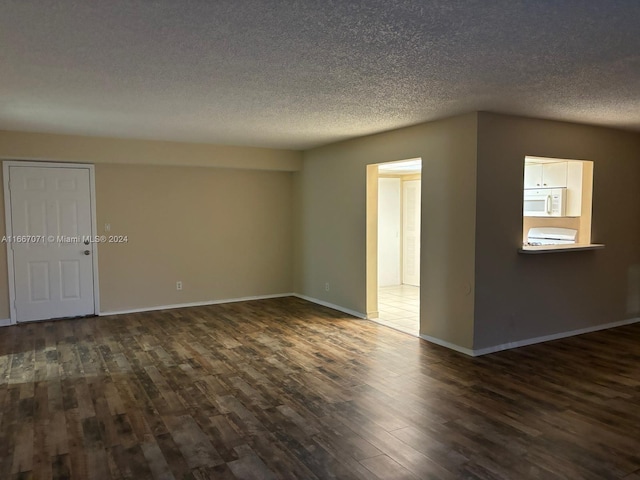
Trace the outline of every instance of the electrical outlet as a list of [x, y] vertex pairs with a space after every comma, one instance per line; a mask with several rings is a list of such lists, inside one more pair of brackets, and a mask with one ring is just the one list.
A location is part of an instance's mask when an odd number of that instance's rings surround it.
[[184, 288], [183, 287], [182, 281], [177, 281], [176, 284], [176, 290], [180, 291]]
[[325, 285], [325, 291], [328, 291], [326, 292], [330, 291], [330, 286], [329, 282], [326, 282]]
[[106, 232], [110, 232], [111, 228], [111, 227], [110, 223], [105, 223], [104, 227], [104, 231]]

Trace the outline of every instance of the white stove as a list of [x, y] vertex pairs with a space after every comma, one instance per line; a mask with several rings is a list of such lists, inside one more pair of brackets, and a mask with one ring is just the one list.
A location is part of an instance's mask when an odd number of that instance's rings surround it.
[[527, 246], [550, 245], [576, 244], [577, 230], [573, 229], [556, 227], [534, 227], [529, 229], [527, 240]]

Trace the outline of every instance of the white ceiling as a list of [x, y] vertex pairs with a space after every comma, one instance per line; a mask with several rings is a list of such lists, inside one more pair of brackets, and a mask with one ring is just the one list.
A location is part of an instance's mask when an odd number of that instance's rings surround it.
[[300, 149], [467, 112], [483, 110], [604, 125], [640, 130], [640, 1], [634, 0], [421, 0], [324, 0], [136, 0], [0, 0], [0, 129], [188, 141]]

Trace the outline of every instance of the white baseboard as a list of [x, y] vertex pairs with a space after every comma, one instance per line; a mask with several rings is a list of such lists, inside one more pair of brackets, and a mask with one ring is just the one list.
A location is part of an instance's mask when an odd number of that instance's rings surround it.
[[[632, 324], [640, 322], [640, 318], [629, 319], [585, 328], [576, 330], [512, 342], [481, 349], [471, 349], [454, 344], [428, 335], [420, 334], [419, 337], [427, 341], [473, 357], [480, 356], [501, 351], [564, 338]], [[334, 304], [300, 294], [292, 294], [293, 296], [346, 313], [353, 316], [363, 319], [367, 319], [367, 315]]]
[[450, 349], [464, 354], [470, 356], [476, 356], [473, 350], [442, 340], [435, 337], [427, 336], [429, 335], [420, 334], [419, 337], [424, 340]]
[[472, 356], [479, 356], [506, 350], [525, 346], [584, 334], [632, 324], [640, 322], [640, 318], [633, 318], [620, 321], [564, 332], [517, 341], [484, 348], [475, 350], [472, 351]]
[[[473, 357], [480, 356], [521, 347], [599, 331], [632, 324], [640, 322], [640, 318], [633, 318], [615, 322], [564, 332], [521, 340], [478, 349], [469, 349], [428, 335], [420, 334], [420, 338], [427, 341]], [[246, 301], [285, 297], [292, 296], [348, 314], [361, 319], [367, 319], [366, 314], [342, 307], [338, 305], [297, 293], [284, 293], [278, 294], [245, 297], [178, 304], [166, 305], [116, 311], [100, 312], [98, 316], [118, 315], [171, 309], [211, 305]], [[0, 319], [0, 327], [11, 325], [11, 319]]]
[[12, 325], [11, 320], [12, 319], [0, 319], [0, 327], [3, 327]]
[[365, 319], [368, 317], [363, 313], [359, 312], [349, 309], [327, 302], [311, 297], [305, 295], [294, 293], [292, 296], [306, 300], [310, 302], [318, 304], [341, 312], [363, 319]]
[[200, 302], [195, 302], [178, 304], [164, 305], [123, 310], [101, 312], [97, 315], [102, 316], [117, 315], [155, 311], [191, 307], [204, 306], [228, 303], [275, 298], [278, 298], [297, 295], [291, 293], [284, 293], [280, 294], [276, 294], [244, 297], [228, 299], [212, 300]]
[[156, 306], [114, 311], [105, 311], [98, 314], [100, 316], [118, 315], [172, 309], [192, 307], [238, 302], [291, 296], [303, 299], [362, 319], [366, 319], [366, 314], [352, 310], [327, 302], [300, 294], [294, 293], [283, 293], [279, 294], [241, 297], [239, 298], [225, 299], [186, 303]]

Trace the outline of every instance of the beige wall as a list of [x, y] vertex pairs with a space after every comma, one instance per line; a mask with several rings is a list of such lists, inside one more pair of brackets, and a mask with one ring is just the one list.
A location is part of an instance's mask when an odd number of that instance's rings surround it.
[[[97, 217], [99, 233], [103, 233], [104, 223], [111, 224], [111, 234], [129, 236], [128, 244], [100, 244], [99, 249], [99, 262], [101, 310], [105, 312], [154, 306], [237, 298], [247, 296], [288, 293], [292, 291], [291, 173], [196, 168], [96, 165]], [[183, 291], [176, 291], [177, 280], [183, 281]]]
[[[292, 151], [146, 141], [10, 132], [0, 132], [0, 159], [39, 159], [96, 163], [97, 220], [99, 233], [104, 233], [104, 223], [111, 223], [111, 234], [128, 235], [127, 245], [105, 244], [99, 246], [99, 271], [101, 308], [103, 312], [261, 295], [292, 292], [292, 172], [301, 166], [301, 153]], [[0, 319], [9, 318], [6, 255], [0, 254]], [[221, 167], [234, 164], [242, 169], [204, 168], [198, 166]], [[176, 280], [183, 281], [184, 291], [176, 291]], [[4, 234], [4, 215], [0, 216], [0, 230]]]
[[297, 171], [301, 166], [302, 152], [287, 150], [175, 142], [126, 139], [4, 131], [0, 130], [0, 158], [16, 160], [40, 160], [51, 161], [118, 164], [191, 166], [266, 170]]
[[[476, 154], [476, 113], [343, 142], [305, 152], [303, 170], [295, 174], [297, 211], [295, 222], [295, 289], [302, 294], [360, 312], [366, 312], [366, 165], [371, 164], [419, 157], [423, 158], [422, 183], [421, 291], [421, 333], [467, 348], [472, 348], [474, 281]], [[325, 282], [330, 282], [330, 292], [325, 292]]]
[[[581, 125], [484, 113], [478, 115], [478, 155], [476, 241], [476, 291], [474, 348], [479, 349], [507, 343], [590, 327], [640, 316], [640, 311], [629, 311], [629, 296], [638, 296], [630, 280], [640, 261], [640, 134]], [[605, 250], [537, 255], [525, 255], [516, 253], [522, 239], [522, 193], [523, 161], [525, 155], [590, 160], [594, 160], [592, 242], [606, 244]]]

